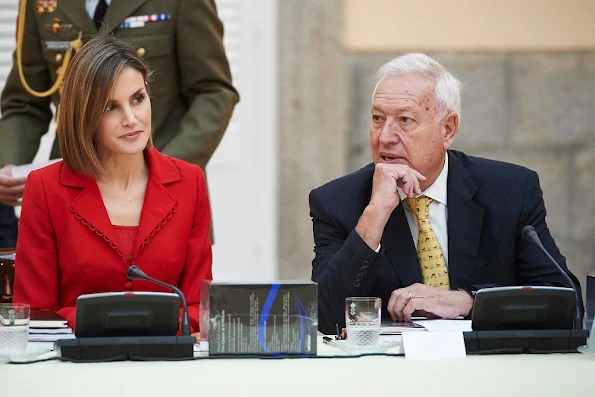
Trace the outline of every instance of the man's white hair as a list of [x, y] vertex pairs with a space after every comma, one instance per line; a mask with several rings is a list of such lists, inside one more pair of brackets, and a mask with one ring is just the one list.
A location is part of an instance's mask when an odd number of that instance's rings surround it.
[[413, 74], [421, 74], [429, 77], [433, 79], [435, 83], [434, 90], [435, 99], [438, 106], [438, 120], [440, 120], [448, 114], [455, 111], [461, 117], [461, 101], [460, 96], [461, 82], [458, 80], [438, 62], [426, 55], [421, 53], [408, 53], [395, 58], [381, 66], [376, 75], [376, 85], [374, 89], [373, 96], [374, 97], [379, 86], [385, 78], [393, 76], [405, 76]]

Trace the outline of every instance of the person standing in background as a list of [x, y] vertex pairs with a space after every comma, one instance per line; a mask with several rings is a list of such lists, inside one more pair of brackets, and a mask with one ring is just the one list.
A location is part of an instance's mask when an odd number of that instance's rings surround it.
[[[223, 45], [223, 25], [218, 17], [215, 0], [95, 0], [77, 1], [50, 0], [46, 1], [21, 1], [18, 24], [23, 30], [17, 33], [18, 49], [0, 101], [2, 116], [0, 120], [0, 217], [0, 243], [7, 247], [16, 245], [16, 220], [13, 207], [19, 203], [26, 180], [12, 177], [12, 166], [32, 162], [39, 148], [41, 137], [47, 132], [52, 118], [51, 103], [59, 107], [61, 81], [71, 55], [85, 42], [98, 33], [114, 35], [132, 44], [139, 55], [147, 61], [154, 72], [149, 87], [153, 105], [152, 119], [154, 146], [162, 153], [200, 166], [204, 170], [223, 136], [239, 98], [237, 90], [233, 87], [230, 69]], [[51, 159], [61, 157], [56, 139], [50, 154]]]

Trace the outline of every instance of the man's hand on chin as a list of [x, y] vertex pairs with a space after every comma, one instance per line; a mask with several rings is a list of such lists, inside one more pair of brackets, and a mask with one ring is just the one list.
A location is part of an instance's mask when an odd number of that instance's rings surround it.
[[388, 312], [393, 320], [401, 322], [406, 321], [411, 321], [412, 314], [422, 315], [429, 318], [434, 317], [452, 319], [462, 316], [468, 315], [473, 305], [473, 299], [467, 292], [461, 291], [447, 291], [422, 284], [417, 283], [407, 287], [395, 290], [392, 293], [387, 306]]

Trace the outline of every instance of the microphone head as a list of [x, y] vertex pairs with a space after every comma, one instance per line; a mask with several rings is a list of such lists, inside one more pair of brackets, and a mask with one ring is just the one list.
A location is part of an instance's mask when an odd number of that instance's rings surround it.
[[142, 274], [143, 272], [135, 265], [133, 265], [129, 267], [127, 271], [127, 277], [131, 280], [135, 279], [138, 273]]
[[537, 237], [537, 233], [533, 226], [528, 225], [522, 228], [522, 234], [523, 238], [529, 241], [533, 241], [532, 240], [536, 235]]

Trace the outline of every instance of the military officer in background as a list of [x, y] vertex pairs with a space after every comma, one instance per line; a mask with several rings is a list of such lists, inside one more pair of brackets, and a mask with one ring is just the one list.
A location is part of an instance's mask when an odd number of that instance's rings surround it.
[[[132, 43], [148, 62], [154, 72], [149, 83], [152, 106], [153, 141], [156, 148], [165, 154], [199, 165], [204, 169], [224, 134], [239, 96], [232, 84], [229, 64], [223, 46], [223, 26], [218, 16], [214, 0], [21, 0], [17, 25], [17, 47], [12, 68], [1, 96], [0, 143], [0, 211], [0, 246], [16, 246], [16, 220], [13, 206], [18, 205], [26, 180], [12, 177], [11, 168], [15, 165], [31, 163], [39, 148], [41, 138], [48, 130], [52, 117], [51, 102], [59, 107], [59, 87], [67, 64], [75, 51], [95, 34], [113, 34]], [[51, 158], [61, 157], [56, 139], [51, 152]]]

